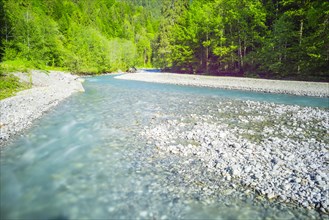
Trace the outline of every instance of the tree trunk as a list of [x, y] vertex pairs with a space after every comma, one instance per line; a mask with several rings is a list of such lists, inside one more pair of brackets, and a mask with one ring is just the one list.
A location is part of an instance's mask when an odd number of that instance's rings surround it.
[[243, 60], [242, 47], [242, 43], [240, 37], [240, 35], [238, 40], [239, 42], [239, 47], [238, 51], [239, 57], [239, 65], [240, 71], [242, 69], [243, 65]]
[[27, 30], [27, 43], [28, 51], [30, 51], [30, 38], [29, 23], [29, 11], [26, 12], [26, 16]]
[[276, 8], [275, 12], [276, 10], [275, 14], [276, 16], [275, 17], [275, 21], [278, 17], [279, 9], [279, 0], [277, 0], [276, 3]]
[[201, 58], [199, 62], [200, 68], [204, 68], [203, 67], [204, 60], [203, 62], [204, 56], [203, 51], [203, 47], [201, 44], [201, 51], [200, 58]]
[[[300, 23], [299, 38], [299, 50], [301, 50], [302, 43], [303, 33], [303, 20], [301, 20]], [[298, 74], [300, 73], [300, 69], [301, 57], [299, 52], [298, 56], [299, 58], [297, 70]]]
[[287, 48], [288, 44], [287, 39], [284, 43], [283, 59], [285, 62], [287, 59]]
[[8, 42], [9, 35], [8, 30], [8, 25], [6, 20], [5, 22], [5, 26], [6, 34], [5, 32], [6, 38], [6, 42]]
[[206, 55], [205, 53], [206, 57], [205, 63], [206, 62], [205, 64], [206, 66], [206, 73], [208, 73], [208, 65], [209, 51], [208, 41], [209, 35], [208, 37], [208, 33], [207, 31], [206, 38], [207, 45], [206, 48]]
[[[235, 65], [234, 60], [233, 52], [231, 52], [231, 64], [233, 69], [235, 69]], [[235, 45], [234, 44], [232, 30], [232, 26], [230, 23], [230, 34], [232, 41], [231, 42], [231, 46]]]
[[245, 58], [247, 51], [246, 53], [247, 49], [247, 48], [248, 47], [244, 46], [244, 50], [243, 55]]

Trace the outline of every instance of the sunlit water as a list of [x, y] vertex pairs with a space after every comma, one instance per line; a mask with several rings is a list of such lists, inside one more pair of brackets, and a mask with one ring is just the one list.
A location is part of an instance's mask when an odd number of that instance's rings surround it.
[[194, 109], [185, 109], [183, 105], [198, 98], [207, 103], [207, 99], [233, 99], [267, 101], [285, 104], [295, 104], [328, 108], [328, 99], [257, 93], [148, 83], [118, 80], [109, 75], [100, 77], [88, 78], [84, 84], [86, 92], [72, 96], [35, 123], [35, 125], [1, 152], [1, 174], [0, 179], [1, 219], [134, 219], [138, 218], [157, 219], [190, 218], [198, 219], [211, 218], [237, 219], [274, 218], [294, 218], [299, 213], [306, 217], [319, 217], [317, 212], [280, 206], [280, 204], [256, 202], [234, 192], [230, 198], [212, 197], [213, 202], [201, 199], [198, 195], [198, 186], [191, 188], [176, 170], [189, 170], [200, 179], [208, 177], [202, 170], [202, 166], [197, 161], [193, 167], [184, 167], [184, 159], [173, 156], [166, 158], [158, 158], [151, 145], [140, 136], [140, 131], [154, 119], [154, 115], [160, 113], [164, 117], [174, 117], [176, 112], [194, 113]]

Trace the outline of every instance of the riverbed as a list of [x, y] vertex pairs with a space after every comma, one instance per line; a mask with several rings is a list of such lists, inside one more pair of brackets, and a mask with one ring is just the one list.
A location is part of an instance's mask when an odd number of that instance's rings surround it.
[[133, 219], [193, 219], [217, 218], [250, 219], [273, 218], [298, 219], [327, 218], [325, 207], [328, 201], [328, 132], [328, 99], [202, 88], [119, 80], [109, 76], [87, 78], [84, 84], [85, 93], [76, 94], [61, 103], [38, 121], [1, 152], [1, 202], [1, 219]]

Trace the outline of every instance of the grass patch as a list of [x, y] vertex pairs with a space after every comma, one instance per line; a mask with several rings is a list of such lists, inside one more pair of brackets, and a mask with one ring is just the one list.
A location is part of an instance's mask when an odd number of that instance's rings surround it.
[[39, 70], [52, 71], [50, 70], [59, 71], [68, 71], [74, 74], [81, 75], [95, 75], [103, 73], [114, 72], [118, 70], [116, 69], [108, 69], [104, 67], [98, 66], [97, 67], [93, 66], [87, 66], [81, 65], [83, 66], [64, 67], [48, 66], [36, 61], [29, 61], [25, 59], [17, 59], [13, 60], [10, 60], [4, 61], [0, 63], [0, 74], [5, 74], [13, 72], [28, 72], [32, 70]]
[[34, 69], [35, 65], [30, 61], [19, 59], [17, 60], [11, 60], [5, 61], [0, 63], [0, 74], [4, 74], [12, 72], [27, 72], [32, 69]]
[[48, 71], [52, 70], [59, 71], [68, 71], [68, 69], [63, 67], [59, 67], [43, 65], [41, 63], [30, 61], [23, 59], [18, 59], [14, 60], [8, 60], [0, 63], [0, 74], [8, 73], [13, 72], [28, 72], [32, 70], [44, 70]]
[[27, 83], [20, 82], [19, 78], [18, 78], [12, 74], [9, 73], [12, 72], [27, 72], [32, 69], [33, 69], [34, 66], [32, 62], [26, 60], [20, 59], [16, 60], [11, 60], [5, 61], [0, 63], [0, 100], [16, 95], [17, 92], [27, 89], [31, 88], [31, 85]]
[[23, 90], [31, 88], [30, 84], [26, 83], [23, 83], [18, 80], [20, 79], [11, 74], [8, 74], [0, 73], [0, 100], [13, 96], [18, 92]]

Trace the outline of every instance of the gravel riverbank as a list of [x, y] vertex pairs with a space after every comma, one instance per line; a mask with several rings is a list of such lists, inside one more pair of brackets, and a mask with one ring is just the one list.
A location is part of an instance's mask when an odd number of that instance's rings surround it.
[[[215, 175], [208, 178], [220, 178], [254, 191], [270, 200], [299, 205], [306, 208], [319, 210], [323, 213], [329, 213], [329, 139], [328, 135], [329, 125], [329, 113], [328, 109], [313, 108], [252, 101], [238, 101], [208, 102], [199, 108], [197, 103], [204, 103], [200, 99], [183, 108], [193, 108], [196, 114], [176, 115], [164, 120], [155, 118], [155, 124], [145, 128], [141, 135], [154, 145], [161, 155], [177, 155], [183, 158], [196, 158], [204, 164], [204, 169]], [[140, 72], [131, 74], [126, 74], [116, 77], [120, 79], [172, 84], [234, 89], [310, 96], [329, 97], [329, 83], [287, 81], [207, 76]], [[194, 161], [187, 159], [187, 163]]]
[[[186, 158], [186, 163], [191, 163], [197, 159], [203, 163], [205, 172], [212, 173], [208, 179], [225, 179], [233, 184], [242, 185], [246, 190], [251, 190], [268, 199], [280, 202], [296, 204], [309, 209], [316, 209], [324, 213], [329, 213], [329, 138], [328, 134], [329, 126], [329, 113], [327, 109], [283, 105], [251, 101], [237, 101], [231, 100], [218, 102], [218, 100], [207, 100], [207, 104], [200, 106], [203, 100], [195, 100], [183, 108], [193, 108], [194, 114], [180, 114], [174, 115], [169, 118], [164, 118], [160, 115], [154, 117], [154, 123], [144, 128], [141, 136], [149, 141], [157, 150], [160, 155], [176, 155], [182, 158]], [[205, 189], [210, 190], [213, 186], [205, 186]]]
[[47, 73], [40, 71], [33, 71], [30, 73], [15, 73], [15, 75], [25, 82], [32, 82], [33, 87], [31, 89], [22, 91], [15, 96], [0, 101], [0, 110], [1, 114], [0, 121], [0, 146], [4, 145], [9, 139], [11, 137], [20, 132], [31, 125], [34, 120], [42, 116], [47, 111], [58, 104], [61, 101], [76, 92], [83, 92], [84, 90], [79, 77], [71, 74], [55, 71], [51, 71]]
[[292, 81], [276, 80], [254, 79], [250, 78], [228, 77], [223, 77], [207, 76], [197, 75], [177, 74], [169, 73], [147, 72], [139, 72], [135, 73], [130, 73], [121, 75], [116, 77], [117, 79], [133, 80], [149, 82], [162, 83], [168, 83], [172, 84], [185, 85], [198, 86], [231, 89], [247, 90], [252, 91], [275, 93], [291, 94], [296, 95], [312, 96], [325, 97], [329, 97], [329, 83], [310, 82]]

